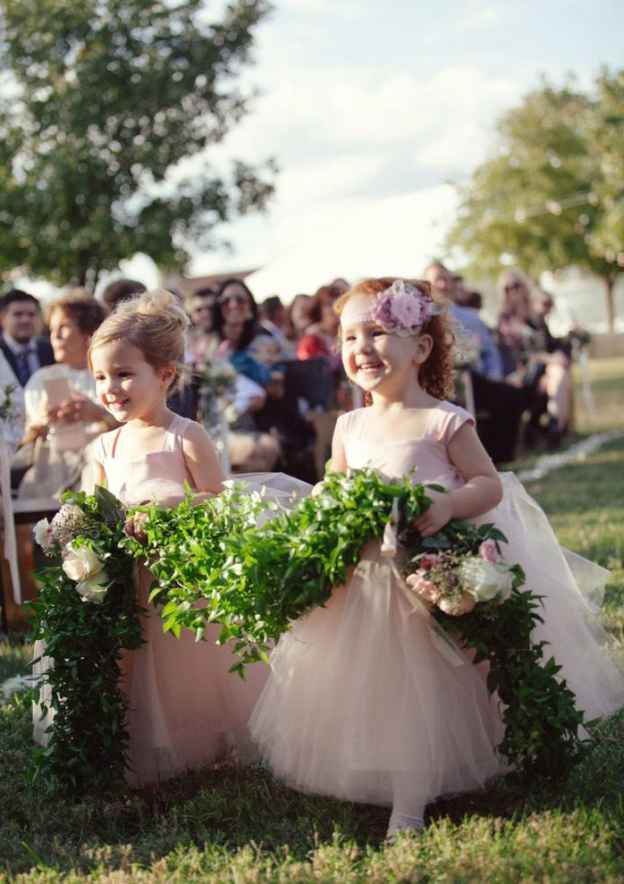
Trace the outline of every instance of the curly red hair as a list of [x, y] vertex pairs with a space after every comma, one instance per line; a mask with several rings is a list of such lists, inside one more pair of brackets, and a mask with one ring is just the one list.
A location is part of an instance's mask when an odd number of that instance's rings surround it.
[[[420, 368], [418, 382], [428, 394], [438, 399], [448, 399], [454, 395], [454, 367], [453, 350], [455, 339], [450, 327], [447, 315], [443, 314], [432, 316], [422, 329], [420, 333], [429, 335], [433, 342], [431, 353], [425, 363]], [[348, 300], [355, 295], [361, 294], [375, 296], [390, 287], [398, 278], [394, 277], [367, 278], [352, 287], [339, 298], [334, 305], [335, 312], [340, 316]], [[431, 298], [431, 287], [428, 281], [417, 279], [406, 279], [406, 281], [418, 288], [422, 293]]]

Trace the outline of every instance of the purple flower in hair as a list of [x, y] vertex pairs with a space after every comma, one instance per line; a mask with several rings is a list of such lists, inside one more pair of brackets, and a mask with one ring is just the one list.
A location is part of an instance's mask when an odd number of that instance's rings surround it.
[[417, 334], [423, 326], [437, 310], [430, 297], [415, 286], [402, 280], [396, 280], [393, 284], [378, 295], [375, 303], [370, 312], [370, 319], [380, 325], [385, 331], [402, 336]]

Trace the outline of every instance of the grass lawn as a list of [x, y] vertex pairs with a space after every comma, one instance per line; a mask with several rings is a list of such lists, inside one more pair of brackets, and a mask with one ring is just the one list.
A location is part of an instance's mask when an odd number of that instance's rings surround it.
[[[30, 749], [30, 709], [26, 693], [0, 704], [0, 882], [153, 882], [318, 882], [619, 882], [624, 880], [624, 713], [604, 724], [597, 745], [566, 782], [555, 787], [502, 781], [486, 791], [443, 802], [429, 808], [429, 827], [421, 837], [405, 835], [392, 845], [383, 844], [387, 815], [386, 810], [299, 795], [274, 782], [268, 773], [258, 767], [241, 771], [226, 766], [176, 780], [155, 794], [125, 794], [105, 802], [96, 795], [77, 805], [44, 798], [42, 790], [25, 784], [24, 773]], [[624, 648], [624, 436], [582, 461], [564, 468], [530, 488], [546, 509], [563, 544], [614, 570], [604, 606], [604, 622]], [[581, 434], [624, 426], [621, 390], [624, 385], [624, 359], [592, 364], [596, 413], [593, 418], [579, 406], [578, 424]], [[28, 648], [0, 643], [0, 681], [27, 670]]]

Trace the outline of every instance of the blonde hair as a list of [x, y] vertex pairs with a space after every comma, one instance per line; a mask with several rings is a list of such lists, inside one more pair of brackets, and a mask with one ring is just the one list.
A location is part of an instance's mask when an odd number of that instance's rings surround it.
[[141, 351], [147, 363], [158, 369], [174, 364], [177, 376], [182, 368], [186, 342], [185, 334], [189, 324], [189, 318], [175, 296], [164, 288], [145, 292], [138, 297], [131, 300], [121, 302], [116, 309], [99, 327], [92, 338], [89, 350], [89, 362], [91, 366], [91, 355], [96, 348], [117, 340], [124, 340]]
[[[431, 317], [423, 327], [421, 333], [430, 335], [434, 344], [426, 362], [421, 365], [418, 380], [424, 390], [436, 399], [446, 399], [452, 397], [454, 390], [454, 351], [455, 337], [446, 313]], [[338, 298], [334, 305], [335, 312], [340, 316], [351, 297], [362, 294], [374, 297], [391, 286], [398, 277], [368, 278], [356, 284]], [[431, 297], [431, 287], [429, 281], [418, 279], [406, 279], [422, 292]]]

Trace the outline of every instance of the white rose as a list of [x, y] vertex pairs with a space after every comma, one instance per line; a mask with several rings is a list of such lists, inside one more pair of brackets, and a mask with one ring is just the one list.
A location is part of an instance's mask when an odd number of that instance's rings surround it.
[[103, 564], [90, 547], [84, 546], [76, 548], [70, 543], [66, 548], [62, 567], [65, 573], [70, 579], [78, 582], [91, 581], [103, 570]]
[[104, 600], [107, 590], [106, 584], [108, 580], [105, 570], [100, 570], [92, 579], [80, 582], [76, 585], [76, 590], [81, 597], [83, 602], [91, 602], [97, 604], [101, 604]]
[[33, 530], [34, 539], [41, 548], [46, 551], [50, 549], [53, 544], [51, 526], [47, 519], [43, 518], [36, 523]]
[[477, 602], [488, 601], [498, 597], [503, 601], [510, 596], [513, 578], [507, 567], [501, 564], [494, 564], [481, 558], [471, 557], [462, 562], [459, 569], [459, 578], [465, 590], [473, 595]]

